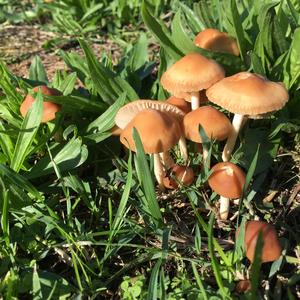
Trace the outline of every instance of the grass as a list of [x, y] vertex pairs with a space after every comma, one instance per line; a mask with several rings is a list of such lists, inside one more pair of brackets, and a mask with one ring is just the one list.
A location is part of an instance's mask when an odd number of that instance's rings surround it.
[[[210, 0], [197, 3], [172, 1], [133, 1], [120, 5], [121, 1], [111, 1], [107, 8], [91, 1], [60, 1], [47, 4], [41, 1], [34, 1], [26, 6], [3, 4], [2, 20], [13, 22], [46, 22], [41, 25], [77, 38], [84, 55], [60, 49], [58, 53], [65, 63], [68, 72], [57, 71], [50, 81], [46, 70], [38, 56], [32, 60], [28, 79], [12, 74], [4, 62], [0, 63], [0, 206], [1, 225], [0, 246], [0, 296], [5, 299], [33, 298], [38, 299], [72, 299], [76, 297], [92, 299], [257, 299], [261, 298], [292, 299], [299, 297], [299, 181], [300, 157], [299, 88], [300, 82], [299, 55], [300, 39], [299, 32], [300, 8], [297, 1], [228, 1]], [[138, 153], [127, 153], [121, 146], [117, 137], [111, 136], [110, 130], [114, 125], [114, 117], [120, 106], [139, 98], [163, 100], [168, 96], [159, 83], [159, 78], [169, 65], [185, 54], [196, 51], [215, 59], [223, 65], [228, 75], [244, 70], [260, 73], [275, 81], [283, 81], [289, 91], [290, 99], [284, 108], [269, 119], [250, 121], [243, 130], [232, 159], [247, 171], [247, 182], [240, 207], [232, 206], [231, 216], [238, 212], [238, 218], [224, 222], [217, 217], [217, 197], [207, 186], [208, 167], [199, 172], [200, 154], [191, 155], [191, 165], [197, 175], [194, 185], [163, 194], [156, 189], [153, 173], [153, 160], [145, 155], [138, 133], [134, 132]], [[235, 229], [246, 221], [257, 217], [276, 226], [284, 253], [276, 262], [260, 265], [259, 256], [251, 267], [245, 256], [242, 243], [243, 229], [235, 245]], [[241, 53], [240, 57], [206, 51], [195, 47], [192, 42], [195, 33], [210, 26], [226, 31], [237, 39]], [[34, 106], [24, 119], [20, 116], [19, 107], [24, 97], [32, 87], [42, 83], [56, 88], [63, 93], [51, 100], [62, 105], [62, 109], [55, 120], [46, 124], [41, 123], [42, 101], [50, 99], [39, 92]], [[100, 30], [108, 35], [115, 33], [125, 46], [121, 57], [116, 64], [108, 53], [96, 58], [90, 45]], [[222, 145], [214, 142], [204, 145], [209, 148], [212, 163], [220, 161]], [[249, 292], [239, 293], [234, 289], [241, 279], [251, 279], [252, 288]], [[130, 24], [137, 39], [131, 43], [124, 36], [121, 27]], [[154, 43], [160, 46], [159, 53], [150, 53], [149, 45]], [[7, 14], [12, 11], [18, 11], [20, 20], [12, 20]], [[176, 148], [172, 154], [176, 160], [181, 161]], [[28, 16], [27, 10], [38, 13]]]

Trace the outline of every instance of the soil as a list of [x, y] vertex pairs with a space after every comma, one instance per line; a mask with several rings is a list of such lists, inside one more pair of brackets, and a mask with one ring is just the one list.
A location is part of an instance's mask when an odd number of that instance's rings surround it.
[[[0, 27], [0, 56], [8, 65], [11, 71], [15, 74], [22, 77], [28, 77], [29, 69], [32, 59], [35, 55], [39, 55], [46, 69], [50, 82], [54, 75], [56, 70], [67, 68], [61, 57], [57, 53], [59, 49], [67, 51], [74, 51], [82, 55], [82, 52], [76, 40], [72, 37], [53, 32], [44, 31], [39, 25], [8, 25]], [[90, 45], [98, 58], [104, 50], [108, 53], [110, 53], [113, 60], [117, 60], [120, 55], [120, 46], [116, 43], [106, 38], [96, 37]]]

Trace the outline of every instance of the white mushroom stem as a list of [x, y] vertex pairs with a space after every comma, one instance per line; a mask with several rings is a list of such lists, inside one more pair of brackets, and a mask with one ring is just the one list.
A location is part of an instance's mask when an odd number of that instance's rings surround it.
[[163, 179], [165, 174], [164, 170], [163, 165], [160, 159], [160, 155], [158, 153], [154, 153], [153, 155], [154, 159], [154, 171], [155, 177], [159, 185], [159, 189], [163, 191], [165, 190], [164, 184], [163, 183]]
[[186, 140], [184, 136], [181, 136], [181, 137], [178, 144], [179, 146], [180, 152], [183, 158], [185, 163], [189, 162], [188, 161], [188, 153], [186, 144]]
[[191, 109], [194, 110], [195, 110], [200, 107], [200, 101], [199, 92], [192, 92], [190, 93], [191, 99]]
[[219, 211], [221, 220], [227, 220], [229, 212], [229, 198], [228, 198], [221, 196], [220, 197], [220, 209]]
[[231, 154], [234, 148], [240, 129], [242, 128], [246, 121], [247, 120], [247, 116], [238, 114], [235, 114], [232, 123], [233, 129], [227, 140], [226, 144], [223, 150], [222, 157], [223, 161], [225, 162], [230, 160]]
[[166, 151], [166, 152], [159, 153], [164, 169], [167, 170], [173, 167], [175, 163], [169, 152], [170, 151]]
[[[208, 159], [209, 154], [209, 150], [205, 147], [203, 147], [202, 154], [203, 159], [203, 163], [206, 164]], [[207, 167], [210, 168], [209, 164]]]

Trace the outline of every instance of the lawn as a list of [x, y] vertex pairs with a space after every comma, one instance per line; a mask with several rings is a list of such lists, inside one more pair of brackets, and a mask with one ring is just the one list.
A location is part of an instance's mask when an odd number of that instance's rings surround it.
[[[222, 0], [188, 1], [169, 0], [126, 1], [118, 0], [58, 0], [0, 1], [0, 299], [254, 299], [300, 299], [300, 291], [300, 8], [299, 1]], [[217, 124], [195, 123], [193, 139], [186, 126], [188, 114], [168, 103], [171, 93], [193, 102], [180, 102], [185, 108], [206, 111], [206, 122], [220, 118], [226, 120], [229, 133], [219, 138], [212, 127]], [[195, 44], [195, 37], [209, 27], [228, 33], [221, 36], [222, 50]], [[181, 67], [192, 82], [209, 76], [209, 67], [221, 72], [196, 89], [178, 91], [187, 82], [177, 67], [177, 75], [168, 75], [182, 59]], [[238, 190], [238, 196], [213, 190], [218, 162], [227, 175], [242, 174], [234, 183], [220, 178], [221, 186]], [[231, 153], [222, 153], [231, 138], [232, 122], [241, 126]], [[235, 99], [239, 102], [249, 100], [248, 108], [260, 101], [259, 108], [247, 112], [226, 103]], [[169, 141], [174, 127], [177, 140], [164, 149], [161, 135], [167, 131]], [[247, 233], [252, 224], [263, 224], [264, 228], [247, 242]], [[268, 250], [275, 259], [266, 259], [265, 250], [272, 238], [272, 247]], [[274, 103], [263, 112], [261, 100]], [[195, 67], [196, 60], [205, 62], [205, 68]], [[173, 165], [183, 167], [184, 172], [179, 175]], [[194, 175], [187, 182], [182, 179], [188, 173]], [[241, 86], [240, 79], [251, 82], [245, 87]], [[146, 128], [153, 136], [144, 135], [141, 128]], [[232, 51], [223, 47], [229, 39]], [[160, 123], [168, 125], [163, 130], [158, 127]], [[200, 95], [200, 107], [194, 99]], [[156, 102], [141, 101], [137, 99], [150, 99]], [[139, 117], [142, 123], [132, 123]], [[261, 96], [266, 85], [266, 95]], [[224, 90], [216, 90], [221, 84]]]

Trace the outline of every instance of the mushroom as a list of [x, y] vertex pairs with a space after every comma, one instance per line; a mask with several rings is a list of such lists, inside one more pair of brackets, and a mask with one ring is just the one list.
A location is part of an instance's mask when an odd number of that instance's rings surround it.
[[282, 108], [288, 100], [288, 92], [281, 82], [273, 82], [262, 76], [257, 74], [246, 72], [241, 72], [232, 76], [224, 78], [208, 89], [206, 93], [210, 101], [218, 105], [235, 114], [232, 122], [233, 130], [227, 141], [222, 154], [223, 161], [228, 161], [234, 148], [236, 140], [240, 130], [248, 118], [253, 118], [264, 117], [268, 114], [276, 111]]
[[204, 49], [213, 51], [218, 52], [224, 52], [232, 54], [236, 56], [240, 56], [240, 53], [236, 40], [228, 35], [228, 33], [222, 32], [216, 29], [210, 28], [208, 28], [198, 33], [194, 40], [194, 44], [199, 47]]
[[178, 187], [178, 183], [188, 186], [192, 184], [194, 180], [194, 173], [192, 168], [187, 166], [175, 165], [171, 168], [169, 175], [164, 177], [163, 179], [163, 183], [166, 188], [171, 189], [175, 189]]
[[[153, 100], [137, 100], [127, 104], [121, 108], [120, 108], [115, 117], [115, 121], [116, 125], [122, 129], [124, 129], [131, 120], [140, 112], [146, 109], [154, 109], [160, 111], [165, 112], [177, 119], [181, 125], [185, 113], [177, 107], [173, 105], [166, 102], [159, 101]], [[185, 138], [183, 134], [179, 141], [179, 146], [181, 154], [186, 162], [188, 161], [188, 155]], [[168, 153], [162, 154], [164, 161], [168, 168], [172, 166], [172, 159]]]
[[170, 96], [166, 101], [168, 103], [177, 107], [186, 114], [190, 112], [191, 111], [191, 107], [189, 103], [183, 98], [179, 98], [174, 96]]
[[[43, 104], [43, 112], [41, 122], [45, 123], [54, 119], [55, 119], [55, 114], [60, 110], [61, 106], [57, 104], [52, 102], [44, 101]], [[34, 102], [35, 101], [34, 97], [30, 94], [28, 94], [25, 98], [20, 107], [20, 112], [23, 117], [25, 117], [29, 109]], [[53, 88], [50, 88], [46, 86], [37, 86], [32, 89], [33, 92], [38, 92], [39, 88], [40, 88], [43, 95], [50, 96], [58, 96], [62, 94], [57, 90]]]
[[[209, 139], [215, 139], [221, 141], [226, 139], [230, 134], [232, 130], [232, 126], [229, 119], [221, 112], [211, 106], [204, 106], [192, 111], [184, 116], [183, 123], [184, 132], [186, 138], [193, 141], [197, 143], [203, 142], [199, 133], [199, 125], [201, 125]], [[207, 150], [203, 147], [203, 160], [206, 161], [208, 156]]]
[[198, 108], [200, 104], [199, 95], [199, 91], [204, 90], [208, 88], [221, 79], [224, 78], [224, 70], [218, 63], [197, 53], [190, 53], [183, 57], [170, 67], [161, 77], [161, 83], [164, 89], [165, 89], [176, 97], [188, 99], [185, 96], [190, 96], [192, 111]]
[[175, 118], [170, 114], [152, 109], [147, 109], [138, 113], [128, 124], [123, 130], [120, 136], [120, 141], [128, 148], [133, 151], [136, 151], [135, 143], [132, 134], [133, 127], [137, 129], [144, 147], [145, 153], [154, 155], [154, 170], [155, 176], [159, 184], [160, 189], [164, 191], [163, 179], [164, 175], [164, 171], [159, 154], [167, 151], [173, 147], [179, 140], [182, 135], [182, 131], [181, 127]]
[[211, 189], [215, 192], [220, 195], [220, 218], [225, 221], [228, 217], [229, 207], [229, 199], [236, 199], [241, 197], [243, 190], [246, 178], [244, 171], [236, 165], [230, 162], [221, 162], [212, 167], [212, 173], [208, 179], [208, 183]]
[[[274, 261], [280, 257], [282, 249], [278, 239], [276, 230], [272, 225], [262, 221], [252, 221], [248, 221], [245, 225], [245, 233], [244, 240], [247, 259], [248, 258], [253, 264], [255, 252], [257, 240], [260, 232], [262, 233], [262, 238], [263, 242], [262, 253], [261, 257], [262, 263]], [[238, 237], [239, 231], [239, 227], [236, 234]]]

